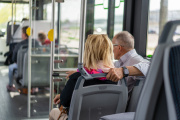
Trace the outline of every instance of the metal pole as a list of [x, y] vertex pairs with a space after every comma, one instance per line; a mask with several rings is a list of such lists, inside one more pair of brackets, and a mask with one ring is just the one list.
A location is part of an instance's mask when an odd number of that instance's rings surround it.
[[160, 15], [159, 19], [160, 17], [159, 22], [159, 35], [160, 37], [163, 30], [164, 26], [168, 20], [168, 0], [161, 0], [160, 9]]
[[86, 12], [87, 4], [87, 0], [81, 0], [81, 12], [80, 27], [80, 34], [79, 39], [80, 37], [79, 46], [79, 54], [78, 63], [83, 63], [83, 58], [84, 46], [85, 36], [85, 32], [86, 18]]
[[[61, 26], [60, 25], [61, 19], [60, 15], [61, 15], [60, 11], [61, 13], [60, 3], [58, 3], [58, 15], [57, 28], [57, 38], [59, 46], [60, 44], [60, 34]], [[59, 52], [59, 51], [58, 50], [58, 52]]]
[[28, 99], [27, 102], [28, 100], [28, 104], [27, 108], [28, 106], [27, 114], [29, 118], [31, 116], [30, 111], [31, 113], [31, 55], [32, 41], [32, 8], [31, 10], [32, 6], [32, 0], [30, 0], [29, 3], [29, 27], [31, 28], [31, 32], [29, 33], [31, 33], [29, 37], [29, 41], [27, 42], [29, 42], [28, 51], [28, 61], [29, 59], [28, 64]]
[[[35, 8], [31, 10], [34, 11], [33, 17], [34, 16], [33, 18], [34, 22], [33, 27], [35, 28], [33, 30], [35, 34], [36, 32], [36, 28], [35, 30], [36, 24], [35, 26], [36, 22], [34, 21], [38, 20], [36, 18], [36, 2], [37, 4], [36, 0], [34, 0], [34, 4], [33, 8]], [[33, 48], [35, 48], [35, 41], [33, 41]], [[33, 36], [34, 40], [36, 37], [34, 33], [33, 35], [34, 37]], [[35, 54], [35, 50], [33, 53]]]
[[[54, 94], [53, 90], [54, 90], [53, 80], [52, 73], [53, 75], [54, 65], [54, 46], [55, 40], [54, 42], [55, 38], [55, 32], [53, 34], [53, 41], [51, 43], [51, 52], [50, 67], [50, 92], [49, 107], [49, 113], [53, 107], [53, 98]], [[55, 31], [54, 29], [55, 27], [55, 0], [52, 0], [52, 29]]]
[[[58, 47], [58, 55], [60, 54], [60, 50], [59, 52], [61, 41], [60, 42], [61, 31], [60, 33], [61, 27], [61, 5], [62, 4], [58, 3], [58, 14], [57, 27], [58, 25], [57, 29], [57, 33]], [[58, 68], [61, 69], [60, 67], [60, 63], [58, 63]], [[58, 60], [60, 60], [60, 57], [58, 57]]]
[[15, 23], [16, 21], [16, 0], [15, 1]]
[[12, 21], [11, 26], [11, 36], [13, 40], [13, 36], [14, 32], [13, 34], [14, 30], [14, 26], [13, 15], [13, 8], [14, 0], [12, 0], [12, 18], [11, 23]]
[[108, 9], [109, 7], [108, 12], [108, 18], [107, 23], [108, 21], [107, 29], [107, 33], [110, 39], [112, 39], [114, 35], [114, 25], [115, 21], [114, 23], [115, 17], [115, 0], [109, 0], [108, 5]]
[[88, 0], [87, 2], [87, 6], [86, 10], [87, 8], [86, 17], [86, 31], [85, 38], [86, 40], [89, 34], [93, 34], [94, 30], [94, 16], [95, 12], [94, 14], [95, 10], [95, 6], [94, 8], [95, 2], [95, 0]]

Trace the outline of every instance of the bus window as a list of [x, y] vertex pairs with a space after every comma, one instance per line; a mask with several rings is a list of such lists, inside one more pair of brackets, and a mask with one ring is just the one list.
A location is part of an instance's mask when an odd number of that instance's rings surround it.
[[[161, 35], [161, 32], [166, 22], [174, 20], [176, 20], [180, 19], [179, 13], [180, 15], [180, 10], [179, 6], [180, 2], [179, 0], [150, 0], [149, 20], [148, 36], [147, 43], [147, 55], [151, 55], [153, 54], [156, 47], [158, 43], [159, 36]], [[178, 27], [175, 33], [174, 40], [178, 40], [176, 39], [180, 38], [180, 27]]]
[[101, 3], [98, 1], [100, 0], [95, 0], [94, 13], [94, 34], [107, 34], [107, 23], [108, 11], [107, 6], [108, 8], [108, 0], [104, 0], [102, 4], [97, 6], [97, 4]]
[[[9, 20], [10, 22], [12, 18], [12, 4], [10, 3], [0, 3], [0, 16], [3, 16], [3, 19], [0, 19], [0, 28], [1, 32], [6, 32], [7, 23]], [[29, 8], [28, 4], [19, 4], [17, 3], [13, 8], [14, 8], [13, 17], [14, 22], [21, 22], [23, 18], [28, 18], [29, 16]], [[16, 12], [15, 10], [16, 8]]]
[[123, 30], [123, 23], [124, 9], [124, 0], [115, 0], [115, 18], [114, 22], [115, 20], [114, 27], [114, 35], [118, 33]]
[[[21, 39], [21, 35], [17, 37], [12, 40], [11, 31], [11, 23], [13, 22], [9, 22], [12, 20], [12, 5], [11, 3], [1, 2], [0, 3], [0, 17], [1, 15], [0, 24], [0, 61], [5, 61], [6, 57], [5, 59], [4, 54], [8, 52], [9, 50], [9, 46], [6, 46], [13, 42], [19, 42]], [[14, 32], [15, 32], [17, 27], [18, 27], [21, 22], [23, 18], [28, 18], [29, 16], [29, 6], [28, 4], [24, 4], [14, 3], [13, 8], [13, 14]]]

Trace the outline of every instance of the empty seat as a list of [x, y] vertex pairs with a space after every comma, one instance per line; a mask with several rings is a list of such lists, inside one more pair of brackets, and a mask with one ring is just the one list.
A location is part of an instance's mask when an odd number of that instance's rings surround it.
[[[12, 38], [11, 33], [11, 22], [8, 22], [7, 24], [6, 35], [7, 33], [6, 38], [6, 44], [9, 45], [10, 45], [10, 43], [18, 42], [15, 40], [21, 40], [21, 38], [15, 38], [17, 39]], [[14, 34], [18, 28], [18, 27], [21, 25], [17, 24], [17, 21], [16, 24], [14, 24], [13, 28], [14, 26], [13, 31]]]
[[19, 50], [18, 51], [17, 59], [18, 71], [18, 76], [16, 77], [22, 78], [23, 70], [23, 66], [24, 56], [27, 51], [27, 47], [28, 47], [26, 44], [25, 46], [21, 46]]
[[135, 112], [128, 112], [126, 113], [121, 113], [110, 115], [105, 116], [99, 119], [102, 120], [132, 120], [133, 117], [134, 119]]
[[168, 111], [168, 116], [173, 120], [178, 119], [176, 120], [180, 120], [180, 94], [179, 96], [180, 90], [180, 74], [179, 76], [180, 70], [180, 42], [177, 43], [179, 44], [175, 43], [173, 44], [167, 48], [166, 48], [165, 52], [164, 61], [164, 80], [166, 95]]
[[140, 79], [142, 78], [138, 78], [136, 81], [136, 82], [134, 86], [131, 94], [129, 100], [127, 107], [126, 112], [135, 112], [136, 110], [140, 95], [144, 84], [145, 80], [144, 78]]

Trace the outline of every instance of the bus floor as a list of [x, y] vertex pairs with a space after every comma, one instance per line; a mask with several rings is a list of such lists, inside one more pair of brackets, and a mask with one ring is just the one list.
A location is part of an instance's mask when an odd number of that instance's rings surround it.
[[2, 66], [1, 64], [0, 69], [0, 120], [48, 120], [49, 108], [49, 98], [48, 91], [46, 95], [44, 94], [31, 95], [31, 116], [29, 119], [27, 116], [27, 95], [23, 94], [21, 94], [17, 91], [18, 92], [7, 92], [6, 86], [8, 83], [8, 67], [6, 66]]

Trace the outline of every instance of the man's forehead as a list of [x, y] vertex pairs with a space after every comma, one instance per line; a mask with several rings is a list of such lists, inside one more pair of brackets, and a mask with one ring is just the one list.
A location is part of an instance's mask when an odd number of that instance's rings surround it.
[[113, 36], [112, 42], [116, 43], [117, 41], [118, 40], [114, 37]]

